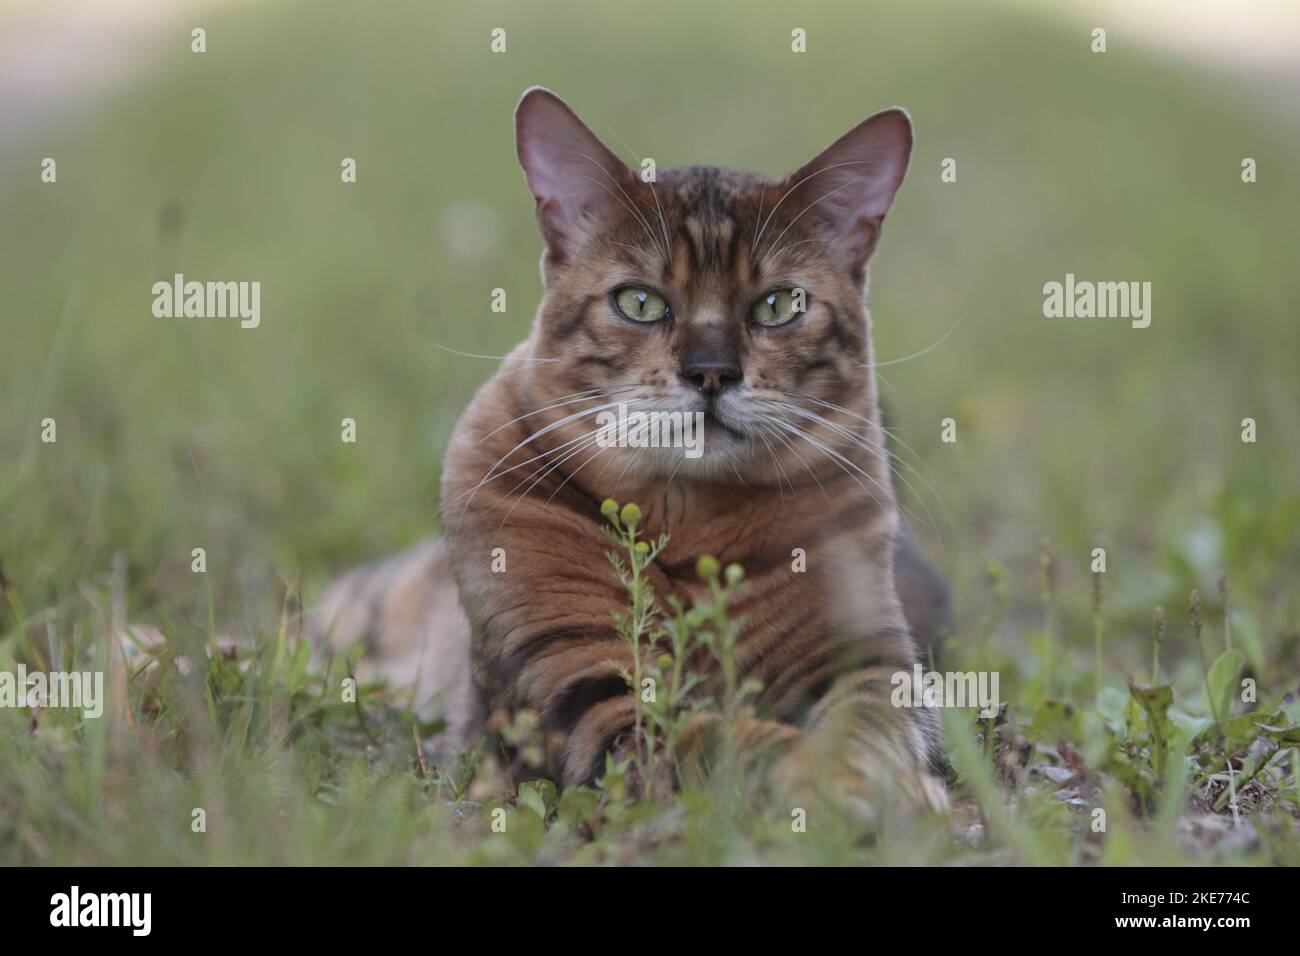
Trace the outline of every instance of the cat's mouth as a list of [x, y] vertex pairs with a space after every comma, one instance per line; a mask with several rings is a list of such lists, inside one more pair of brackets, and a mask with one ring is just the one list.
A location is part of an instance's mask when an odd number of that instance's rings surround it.
[[721, 418], [715, 405], [711, 404], [704, 409], [704, 423], [707, 428], [719, 430], [737, 440], [744, 440], [747, 436], [742, 432], [730, 425]]

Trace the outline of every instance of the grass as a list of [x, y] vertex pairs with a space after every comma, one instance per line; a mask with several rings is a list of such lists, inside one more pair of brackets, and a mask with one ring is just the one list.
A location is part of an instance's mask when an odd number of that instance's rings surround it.
[[[827, 5], [796, 17], [750, 4], [673, 5], [640, 22], [607, 8], [386, 4], [381, 12], [330, 2], [213, 14], [205, 54], [157, 51], [157, 75], [81, 126], [23, 139], [0, 159], [0, 332], [0, 562], [6, 583], [0, 619], [0, 670], [28, 665], [105, 666], [115, 626], [134, 621], [166, 633], [165, 660], [132, 680], [108, 719], [0, 709], [0, 859], [8, 863], [784, 862], [1297, 862], [1295, 739], [1300, 603], [1293, 581], [1300, 554], [1300, 409], [1295, 394], [1294, 193], [1300, 130], [1228, 80], [1120, 43], [1091, 55], [1085, 29], [995, 8]], [[791, 169], [864, 115], [895, 101], [911, 108], [918, 151], [873, 268], [873, 332], [882, 361], [921, 351], [959, 323], [940, 348], [882, 371], [890, 415], [935, 488], [907, 504], [939, 519], [918, 530], [954, 585], [957, 625], [941, 666], [1000, 671], [1005, 705], [993, 725], [951, 719], [956, 806], [952, 819], [891, 820], [865, 845], [849, 820], [823, 821], [796, 835], [784, 810], [707, 783], [665, 803], [633, 801], [613, 778], [603, 793], [502, 792], [499, 767], [481, 753], [444, 772], [421, 762], [416, 743], [429, 735], [385, 688], [362, 688], [354, 705], [337, 699], [343, 662], [311, 663], [296, 636], [296, 607], [339, 569], [435, 533], [441, 451], [460, 409], [493, 367], [436, 347], [500, 355], [525, 334], [537, 297], [537, 239], [511, 143], [510, 108], [533, 82], [556, 88], [607, 138], [665, 163], [712, 162], [775, 172]], [[174, 272], [262, 281], [262, 328], [152, 318], [150, 285]], [[1043, 319], [1041, 286], [1064, 276], [1153, 282], [1153, 325]], [[1091, 554], [1106, 548], [1104, 587], [1094, 594]], [[809, 54], [788, 53], [791, 26], [808, 29]], [[509, 53], [487, 52], [492, 26], [508, 28]], [[358, 158], [358, 184], [338, 183], [341, 157]], [[38, 182], [42, 157], [58, 158], [58, 185]], [[1241, 157], [1259, 160], [1260, 182], [1240, 183]], [[338, 442], [341, 418], [357, 419], [358, 444]], [[1151, 621], [1165, 608], [1157, 676]], [[940, 183], [939, 161], [957, 158], [958, 182]], [[1257, 700], [1241, 702], [1237, 674], [1255, 680]], [[1240, 442], [1242, 418], [1257, 419], [1259, 442]], [[40, 442], [42, 418], [57, 420], [58, 443]], [[956, 419], [957, 443], [939, 441], [939, 421]], [[192, 548], [206, 548], [207, 573], [190, 572]], [[496, 287], [509, 294], [504, 316], [488, 308]], [[243, 639], [229, 660], [215, 635]], [[194, 808], [206, 810], [206, 834], [192, 832]], [[1092, 832], [1094, 808], [1107, 810], [1106, 832]], [[490, 828], [498, 807], [509, 817], [504, 835]], [[1232, 826], [1231, 781], [1243, 827]]]

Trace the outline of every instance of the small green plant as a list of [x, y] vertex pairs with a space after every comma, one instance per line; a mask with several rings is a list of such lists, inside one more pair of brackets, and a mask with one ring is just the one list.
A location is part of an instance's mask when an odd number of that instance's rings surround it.
[[1056, 586], [1056, 569], [1055, 556], [1048, 541], [1044, 540], [1041, 545], [1039, 557], [1040, 571], [1040, 594], [1043, 611], [1044, 653], [1043, 657], [1044, 693], [1047, 698], [1051, 698], [1053, 691], [1055, 656]]
[[1164, 639], [1165, 625], [1165, 613], [1163, 607], [1158, 606], [1154, 609], [1152, 625], [1152, 676], [1151, 681], [1153, 685], [1159, 683], [1159, 662], [1160, 648]]
[[1094, 696], [1099, 695], [1102, 687], [1102, 654], [1104, 587], [1104, 576], [1102, 572], [1094, 571], [1092, 575], [1092, 618], [1094, 653]]
[[[651, 781], [655, 779], [658, 750], [652, 712], [646, 706], [646, 695], [643, 691], [648, 661], [653, 653], [660, 630], [660, 612], [647, 571], [668, 542], [663, 536], [653, 544], [640, 539], [640, 509], [635, 503], [628, 503], [621, 508], [610, 498], [601, 504], [601, 512], [609, 524], [601, 530], [619, 547], [607, 553], [613, 570], [629, 597], [630, 608], [614, 613], [615, 627], [629, 648], [632, 660], [632, 670], [622, 672], [633, 693], [635, 704], [634, 759], [640, 780]], [[655, 687], [650, 687], [649, 694], [655, 697]]]
[[[614, 612], [615, 628], [628, 646], [633, 666], [622, 671], [633, 695], [635, 716], [633, 760], [645, 794], [668, 792], [668, 783], [679, 775], [678, 746], [691, 721], [711, 705], [721, 717], [724, 766], [734, 765], [734, 728], [742, 714], [745, 699], [759, 689], [754, 681], [738, 683], [735, 647], [742, 625], [728, 616], [727, 601], [744, 583], [743, 568], [733, 563], [724, 570], [710, 554], [697, 558], [696, 575], [708, 590], [706, 596], [687, 607], [676, 594], [666, 597], [669, 614], [659, 606], [649, 571], [668, 543], [666, 534], [652, 542], [641, 539], [641, 509], [634, 503], [619, 504], [606, 498], [600, 509], [608, 524], [602, 530], [616, 547], [607, 554], [614, 573], [627, 593], [630, 608]], [[715, 660], [722, 686], [708, 688], [698, 653], [706, 651]]]
[[1218, 590], [1220, 594], [1223, 614], [1223, 621], [1225, 649], [1232, 650], [1233, 644], [1230, 620], [1231, 604], [1231, 593], [1226, 572], [1219, 574], [1217, 581]]

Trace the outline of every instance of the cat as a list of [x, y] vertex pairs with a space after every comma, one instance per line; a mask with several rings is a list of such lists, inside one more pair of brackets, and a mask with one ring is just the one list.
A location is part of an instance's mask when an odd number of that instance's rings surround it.
[[[547, 771], [564, 784], [589, 784], [629, 749], [634, 701], [622, 672], [630, 653], [611, 622], [628, 600], [610, 568], [599, 505], [607, 497], [639, 504], [645, 537], [670, 536], [649, 573], [657, 595], [690, 602], [706, 593], [694, 570], [701, 553], [744, 566], [747, 583], [729, 610], [745, 624], [736, 650], [742, 677], [762, 683], [750, 737], [778, 748], [789, 779], [816, 775], [814, 757], [831, 761], [870, 789], [885, 785], [931, 805], [942, 805], [940, 725], [933, 709], [894, 708], [889, 703], [891, 674], [909, 670], [946, 620], [946, 592], [901, 525], [877, 397], [866, 297], [868, 265], [909, 162], [913, 135], [909, 116], [897, 107], [873, 114], [781, 180], [714, 167], [665, 168], [646, 178], [622, 161], [552, 92], [535, 86], [524, 93], [515, 112], [516, 144], [542, 237], [543, 296], [530, 336], [510, 353], [461, 416], [445, 456], [441, 503], [443, 538], [343, 578], [322, 600], [315, 628], [338, 647], [366, 635], [365, 671], [414, 682], [419, 700], [435, 698], [447, 724], [442, 743], [456, 749], [476, 738], [489, 711], [535, 710], [548, 740]], [[629, 409], [700, 414], [703, 422], [703, 452], [692, 458], [677, 448], [627, 448], [596, 441], [596, 416], [619, 405]]]

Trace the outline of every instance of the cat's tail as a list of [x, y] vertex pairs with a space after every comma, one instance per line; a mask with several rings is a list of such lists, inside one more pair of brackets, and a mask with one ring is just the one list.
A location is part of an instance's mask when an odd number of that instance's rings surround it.
[[470, 626], [462, 610], [443, 540], [435, 538], [388, 558], [352, 570], [331, 584], [310, 611], [305, 628], [322, 653], [342, 653], [360, 642], [364, 649], [354, 676], [362, 683], [383, 678], [389, 686], [411, 694], [412, 705], [423, 718], [445, 720], [446, 730], [434, 743], [437, 750], [461, 750], [480, 733], [485, 719], [484, 707], [470, 669]]
[[896, 535], [893, 555], [895, 586], [912, 636], [918, 647], [923, 661], [939, 658], [943, 641], [952, 635], [949, 588], [945, 581], [922, 553], [910, 530], [901, 522]]

